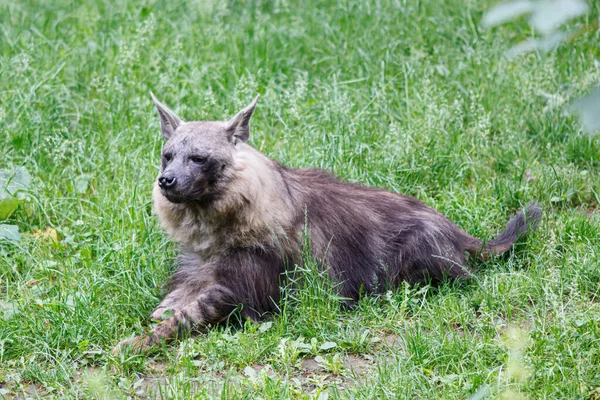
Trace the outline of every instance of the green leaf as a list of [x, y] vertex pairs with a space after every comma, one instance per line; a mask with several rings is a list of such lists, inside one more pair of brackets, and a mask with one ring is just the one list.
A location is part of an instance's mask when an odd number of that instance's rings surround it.
[[17, 199], [10, 196], [5, 197], [0, 199], [0, 220], [4, 220], [8, 219], [17, 208], [22, 201], [22, 200]]
[[12, 241], [19, 241], [20, 239], [20, 235], [19, 231], [18, 226], [14, 225], [2, 224], [0, 224], [0, 238], [3, 238]]
[[328, 350], [333, 348], [337, 346], [338, 345], [334, 342], [324, 342], [319, 348], [322, 350]]
[[257, 376], [257, 372], [252, 367], [248, 366], [247, 365], [244, 369], [244, 374], [249, 378], [254, 378]]
[[7, 320], [11, 319], [14, 315], [18, 313], [18, 308], [15, 302], [4, 302], [0, 301], [0, 315], [2, 315], [2, 318], [7, 321]]
[[0, 171], [0, 199], [7, 195], [21, 199], [26, 199], [26, 192], [30, 189], [32, 178], [28, 171], [23, 167], [18, 167], [13, 171]]
[[273, 323], [272, 321], [268, 321], [263, 323], [262, 323], [259, 328], [259, 332], [263, 333], [270, 329], [272, 327]]
[[8, 219], [17, 208], [21, 202], [28, 199], [28, 191], [30, 187], [32, 179], [31, 176], [26, 169], [22, 167], [18, 167], [13, 171], [0, 171], [0, 220]]
[[74, 186], [75, 189], [78, 194], [84, 194], [88, 189], [91, 178], [89, 175], [81, 175], [75, 179]]

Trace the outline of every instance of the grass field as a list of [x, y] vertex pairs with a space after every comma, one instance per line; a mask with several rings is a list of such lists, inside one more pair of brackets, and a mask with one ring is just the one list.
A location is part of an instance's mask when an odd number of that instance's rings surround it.
[[[146, 397], [179, 398], [413, 398], [600, 399], [600, 137], [586, 136], [561, 100], [576, 99], [600, 81], [598, 38], [594, 31], [577, 37], [553, 53], [506, 60], [502, 52], [532, 34], [524, 20], [486, 31], [479, 26], [482, 14], [494, 1], [410, 0], [196, 1], [17, 1], [0, 0], [0, 170], [11, 171], [24, 166], [33, 178], [29, 198], [3, 223], [19, 226], [20, 241], [0, 240], [0, 395], [6, 397], [105, 398]], [[403, 288], [361, 301], [355, 310], [341, 309], [332, 289], [313, 262], [305, 266], [308, 278], [303, 288], [287, 291], [280, 315], [261, 325], [233, 318], [230, 324], [144, 355], [110, 355], [110, 350], [120, 339], [150, 329], [147, 317], [160, 298], [162, 285], [174, 267], [175, 245], [164, 235], [152, 213], [151, 184], [156, 177], [162, 138], [149, 90], [186, 119], [225, 119], [261, 93], [253, 121], [252, 145], [288, 166], [324, 168], [347, 180], [409, 194], [442, 211], [472, 235], [488, 239], [501, 230], [510, 215], [534, 198], [544, 206], [544, 219], [538, 232], [505, 258], [471, 264], [477, 271], [474, 282]], [[597, 4], [588, 18], [598, 18]]]

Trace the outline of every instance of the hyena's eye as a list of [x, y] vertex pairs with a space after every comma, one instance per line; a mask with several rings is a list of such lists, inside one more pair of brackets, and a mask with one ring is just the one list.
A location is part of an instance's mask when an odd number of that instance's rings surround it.
[[163, 157], [164, 161], [168, 162], [172, 160], [173, 157], [172, 154], [168, 153], [164, 153], [166, 154], [163, 154]]
[[200, 156], [191, 156], [190, 159], [192, 162], [200, 164], [205, 162], [206, 161], [206, 157]]

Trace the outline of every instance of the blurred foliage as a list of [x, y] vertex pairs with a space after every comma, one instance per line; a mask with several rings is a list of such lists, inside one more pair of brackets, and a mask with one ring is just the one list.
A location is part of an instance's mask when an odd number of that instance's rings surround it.
[[[534, 29], [538, 34], [531, 38], [521, 42], [506, 51], [506, 57], [513, 58], [534, 51], [540, 51], [546, 53], [579, 34], [593, 28], [597, 30], [598, 23], [589, 24], [577, 30], [558, 30], [561, 26], [590, 12], [590, 6], [583, 0], [548, 0], [544, 1], [515, 1], [499, 4], [488, 11], [482, 18], [482, 26], [489, 27], [505, 23], [528, 14], [528, 19]], [[600, 88], [596, 87], [589, 94], [572, 104], [572, 111], [578, 113], [584, 130], [590, 133], [600, 133]]]

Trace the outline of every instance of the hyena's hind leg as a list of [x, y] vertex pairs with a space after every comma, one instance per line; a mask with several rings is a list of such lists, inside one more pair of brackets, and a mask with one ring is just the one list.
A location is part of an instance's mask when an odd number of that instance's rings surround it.
[[[142, 351], [155, 344], [171, 340], [193, 329], [202, 330], [207, 326], [223, 321], [233, 312], [238, 303], [232, 291], [224, 286], [215, 284], [202, 289], [196, 297], [188, 297], [189, 301], [185, 304], [177, 303], [177, 308], [172, 309], [172, 316], [164, 312], [170, 308], [157, 308], [153, 314], [159, 317], [169, 315], [163, 321], [156, 325], [152, 331], [146, 334], [123, 340], [112, 350], [115, 355], [123, 346], [130, 346], [137, 351]], [[168, 295], [165, 300], [169, 299]]]

